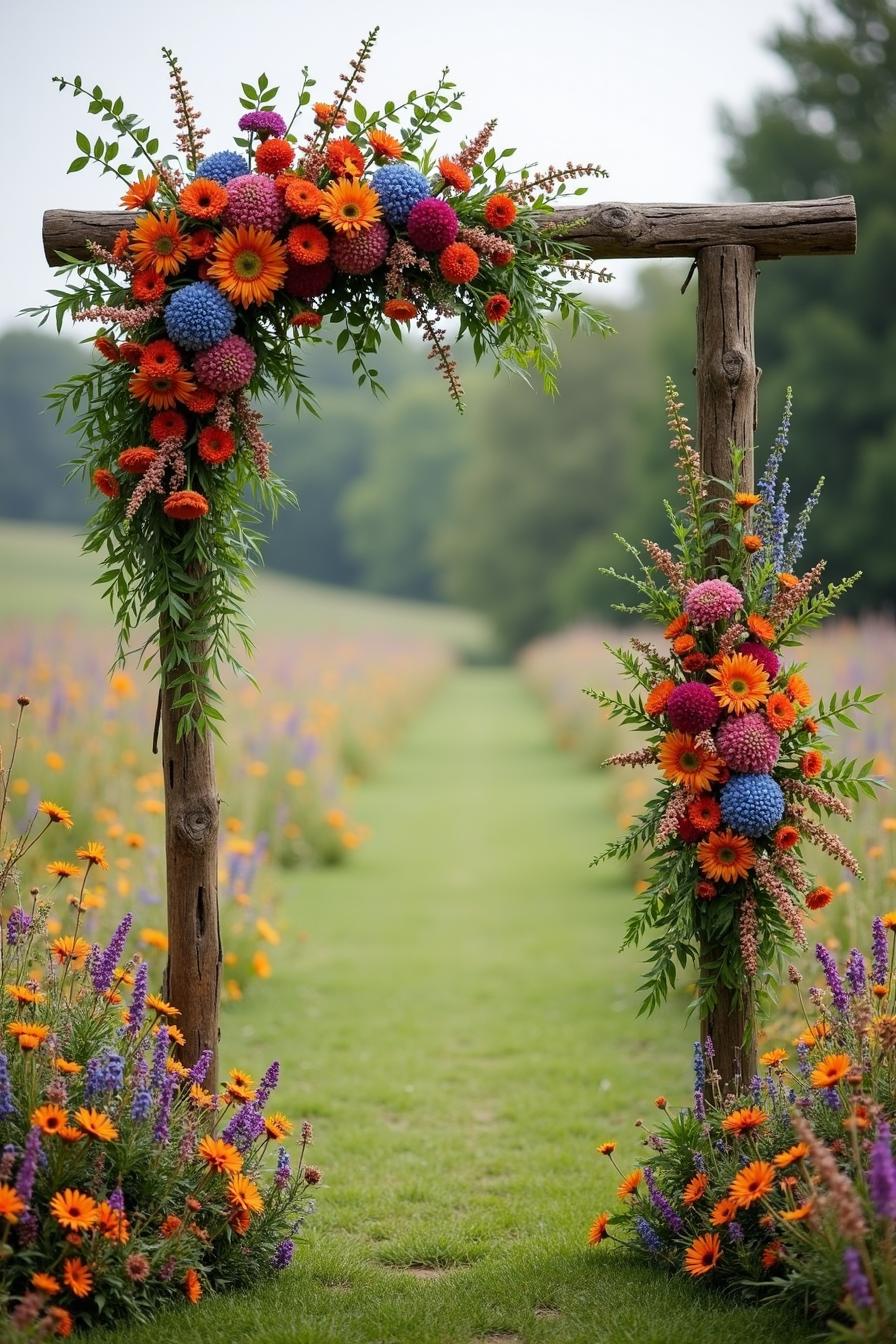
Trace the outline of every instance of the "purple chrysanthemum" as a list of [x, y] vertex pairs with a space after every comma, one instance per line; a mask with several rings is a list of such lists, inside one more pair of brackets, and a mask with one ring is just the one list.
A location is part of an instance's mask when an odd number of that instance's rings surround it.
[[127, 913], [116, 928], [107, 947], [97, 960], [93, 968], [92, 979], [94, 990], [99, 994], [104, 993], [111, 988], [113, 978], [124, 948], [127, 937], [133, 922], [133, 915]]
[[336, 269], [345, 273], [357, 275], [366, 275], [377, 269], [384, 261], [388, 252], [390, 239], [389, 230], [382, 222], [374, 222], [370, 228], [353, 237], [345, 235], [338, 235], [331, 240], [330, 257]]
[[846, 1011], [848, 1006], [848, 999], [835, 960], [829, 949], [819, 942], [816, 946], [816, 957], [822, 967], [835, 1006], [841, 1013]]
[[280, 194], [272, 178], [261, 174], [248, 173], [230, 180], [227, 184], [228, 202], [221, 220], [228, 227], [253, 226], [277, 233], [285, 222], [286, 209]]
[[281, 137], [285, 135], [287, 128], [285, 120], [276, 112], [272, 110], [255, 110], [243, 114], [240, 118], [238, 124], [239, 129], [257, 135], [260, 140], [264, 140], [270, 136]]
[[752, 657], [765, 671], [770, 681], [776, 677], [781, 668], [781, 661], [778, 655], [772, 650], [758, 641], [747, 640], [738, 647], [737, 652]]
[[743, 605], [743, 595], [739, 589], [725, 580], [711, 579], [698, 584], [689, 591], [684, 601], [684, 609], [693, 626], [699, 628], [713, 624], [718, 621], [730, 619]]
[[427, 198], [416, 203], [408, 215], [406, 225], [409, 240], [419, 249], [425, 252], [439, 252], [456, 240], [459, 224], [458, 216], [452, 207], [444, 200], [437, 198]]
[[892, 1148], [892, 1138], [889, 1124], [885, 1121], [881, 1121], [878, 1127], [877, 1135], [871, 1152], [868, 1175], [869, 1190], [874, 1207], [879, 1217], [890, 1220], [896, 1219], [896, 1168]]
[[732, 770], [742, 774], [769, 774], [777, 763], [780, 752], [780, 739], [763, 714], [755, 712], [748, 712], [738, 717], [731, 717], [719, 728], [715, 739], [718, 752], [725, 764]]
[[887, 934], [881, 916], [876, 916], [873, 921], [872, 928], [872, 976], [874, 984], [881, 985], [886, 983], [889, 963]]
[[234, 392], [246, 386], [254, 373], [257, 359], [252, 348], [244, 338], [233, 334], [216, 345], [198, 354], [194, 360], [193, 371], [197, 380], [214, 391], [223, 392]]
[[695, 734], [709, 729], [715, 725], [720, 713], [720, 705], [718, 699], [709, 686], [701, 682], [685, 682], [673, 690], [667, 703], [666, 710], [669, 721], [674, 729]]

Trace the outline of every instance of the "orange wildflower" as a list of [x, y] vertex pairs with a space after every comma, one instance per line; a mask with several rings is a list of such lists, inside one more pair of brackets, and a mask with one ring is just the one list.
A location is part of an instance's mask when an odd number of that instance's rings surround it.
[[66, 829], [71, 829], [73, 825], [73, 818], [68, 810], [51, 801], [45, 800], [38, 803], [37, 812], [48, 817], [49, 822], [61, 824]]
[[200, 1278], [198, 1272], [193, 1268], [189, 1268], [186, 1273], [184, 1280], [184, 1290], [186, 1298], [191, 1304], [195, 1304], [201, 1299], [203, 1290]]
[[239, 226], [234, 229], [225, 229], [219, 236], [208, 275], [231, 301], [245, 308], [268, 302], [282, 285], [287, 271], [286, 250], [270, 231], [252, 226]]
[[762, 497], [757, 494], [749, 492], [736, 492], [734, 495], [734, 501], [737, 506], [745, 510], [751, 508], [760, 503]]
[[757, 552], [762, 548], [763, 544], [762, 538], [756, 534], [745, 534], [743, 538], [743, 544], [744, 548], [748, 553], [753, 554]]
[[802, 775], [806, 778], [814, 778], [818, 776], [822, 773], [824, 766], [824, 757], [818, 750], [811, 750], [804, 753], [800, 760], [800, 770]]
[[595, 1246], [601, 1243], [608, 1235], [607, 1230], [607, 1226], [610, 1220], [610, 1214], [605, 1212], [597, 1216], [589, 1229], [588, 1238], [589, 1245]]
[[778, 1168], [782, 1170], [799, 1161], [803, 1160], [809, 1156], [809, 1147], [805, 1142], [800, 1142], [777, 1154], [773, 1159], [774, 1165]]
[[719, 1234], [714, 1232], [698, 1236], [685, 1253], [683, 1265], [687, 1273], [695, 1277], [703, 1275], [711, 1271], [715, 1267], [722, 1256], [721, 1244]]
[[219, 1173], [226, 1174], [239, 1173], [243, 1168], [243, 1158], [239, 1151], [231, 1144], [223, 1140], [205, 1136], [198, 1145], [197, 1154], [206, 1164], [211, 1169]]
[[776, 848], [783, 851], [789, 850], [797, 845], [800, 839], [800, 834], [796, 827], [788, 824], [785, 824], [778, 827], [773, 836], [773, 842]]
[[833, 1054], [827, 1056], [813, 1069], [810, 1081], [812, 1086], [816, 1088], [824, 1088], [834, 1086], [844, 1078], [852, 1066], [850, 1057], [846, 1054]]
[[739, 1208], [746, 1208], [769, 1193], [775, 1185], [775, 1170], [768, 1161], [757, 1160], [744, 1167], [732, 1180], [729, 1190], [729, 1195], [737, 1204]]
[[712, 1225], [717, 1227], [726, 1225], [735, 1218], [738, 1208], [737, 1202], [729, 1196], [717, 1201], [710, 1214], [710, 1221]]
[[12, 1226], [18, 1222], [20, 1214], [25, 1211], [26, 1205], [14, 1188], [4, 1182], [0, 1184], [0, 1217]]
[[102, 1201], [97, 1208], [97, 1225], [103, 1237], [107, 1240], [126, 1245], [130, 1238], [130, 1227], [128, 1218], [124, 1212], [113, 1207], [106, 1201]]
[[239, 1173], [235, 1173], [229, 1179], [227, 1189], [227, 1200], [233, 1207], [249, 1213], [261, 1213], [264, 1208], [264, 1202], [258, 1187], [254, 1181]]
[[788, 572], [783, 572], [776, 575], [778, 583], [782, 588], [795, 588], [800, 582], [797, 576]]
[[606, 1141], [597, 1146], [596, 1150], [599, 1154], [610, 1157], [617, 1147], [616, 1141]]
[[87, 1135], [100, 1141], [111, 1141], [118, 1138], [118, 1132], [107, 1113], [92, 1108], [82, 1107], [74, 1113], [74, 1121]]
[[777, 731], [782, 733], [794, 725], [796, 713], [792, 702], [788, 696], [780, 692], [774, 692], [769, 697], [765, 706], [766, 717], [771, 726]]
[[31, 1276], [31, 1286], [37, 1290], [49, 1296], [57, 1294], [61, 1290], [61, 1286], [58, 1280], [53, 1275], [39, 1271], [35, 1271]]
[[771, 622], [761, 615], [757, 614], [752, 614], [747, 619], [747, 626], [750, 632], [758, 639], [766, 643], [770, 643], [774, 640], [776, 632]]
[[50, 1201], [50, 1212], [60, 1225], [73, 1231], [84, 1231], [95, 1225], [97, 1218], [97, 1204], [91, 1197], [75, 1189], [67, 1188], [63, 1191], [56, 1193]]
[[108, 869], [109, 865], [106, 856], [105, 846], [101, 842], [91, 841], [76, 850], [76, 858], [87, 862], [89, 867], [95, 865], [101, 869]]
[[617, 1197], [621, 1200], [626, 1198], [634, 1193], [638, 1188], [643, 1178], [643, 1172], [641, 1168], [636, 1168], [625, 1176], [619, 1185], [617, 1191]]
[[763, 1053], [760, 1057], [760, 1062], [763, 1066], [770, 1067], [776, 1067], [782, 1064], [788, 1057], [788, 1052], [781, 1048], [776, 1048]]
[[702, 1199], [708, 1187], [709, 1179], [705, 1171], [695, 1175], [687, 1184], [682, 1195], [683, 1204], [690, 1206]]
[[40, 1128], [43, 1133], [50, 1135], [57, 1133], [68, 1121], [68, 1112], [55, 1103], [48, 1103], [35, 1109], [31, 1115], [31, 1124]]
[[645, 712], [651, 717], [656, 717], [663, 713], [670, 697], [675, 688], [676, 684], [672, 679], [666, 678], [653, 687], [646, 697], [644, 704]]
[[357, 234], [369, 228], [381, 218], [382, 213], [377, 192], [366, 183], [348, 178], [339, 178], [330, 182], [323, 193], [319, 209], [319, 216], [339, 233]]
[[819, 885], [811, 890], [806, 896], [806, 905], [808, 909], [815, 911], [825, 908], [834, 899], [834, 893], [832, 889], [825, 885]]
[[365, 166], [363, 152], [349, 137], [329, 141], [326, 151], [327, 166], [331, 173], [338, 177], [350, 176], [359, 177], [364, 171]]
[[469, 172], [454, 160], [449, 157], [443, 157], [438, 160], [438, 169], [445, 183], [460, 192], [468, 192], [474, 180]]
[[808, 1217], [814, 1207], [814, 1200], [810, 1199], [801, 1205], [791, 1209], [781, 1211], [780, 1216], [783, 1221], [792, 1222], [800, 1221]]
[[739, 1136], [752, 1133], [766, 1123], [768, 1117], [764, 1111], [757, 1107], [751, 1106], [736, 1110], [726, 1117], [723, 1122], [723, 1129], [728, 1132]]
[[67, 935], [56, 938], [51, 945], [50, 950], [53, 957], [61, 966], [69, 962], [76, 971], [82, 968], [91, 950], [91, 944], [82, 938]]
[[17, 1002], [32, 1005], [38, 1004], [44, 1001], [46, 996], [42, 992], [32, 989], [27, 986], [11, 985], [7, 985], [6, 992]]
[[400, 141], [386, 132], [379, 130], [373, 130], [368, 133], [368, 142], [374, 154], [378, 157], [393, 160], [400, 160], [403, 156], [403, 148]]
[[72, 1257], [65, 1260], [63, 1266], [63, 1280], [75, 1297], [81, 1298], [89, 1296], [93, 1288], [94, 1281], [92, 1269], [79, 1257]]

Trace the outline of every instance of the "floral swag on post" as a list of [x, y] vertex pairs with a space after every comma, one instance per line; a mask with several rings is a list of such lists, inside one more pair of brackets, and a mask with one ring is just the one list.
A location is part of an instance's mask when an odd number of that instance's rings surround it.
[[[123, 187], [122, 204], [140, 213], [109, 248], [92, 243], [87, 263], [63, 254], [54, 304], [31, 310], [32, 316], [102, 323], [95, 345], [103, 362], [57, 387], [51, 397], [58, 415], [71, 410], [83, 450], [75, 465], [105, 498], [88, 526], [86, 550], [103, 553], [102, 584], [116, 611], [121, 659], [138, 624], [153, 621], [150, 647], [160, 643], [165, 683], [174, 691], [182, 723], [203, 732], [220, 718], [214, 686], [224, 666], [235, 666], [232, 636], [250, 646], [241, 604], [260, 545], [258, 502], [272, 513], [292, 495], [269, 469], [270, 450], [252, 399], [259, 394], [294, 400], [297, 411], [316, 411], [303, 360], [304, 346], [333, 334], [337, 351], [350, 348], [356, 381], [381, 394], [374, 358], [387, 328], [397, 338], [414, 321], [459, 408], [463, 391], [442, 322], [454, 319], [476, 357], [538, 373], [553, 392], [556, 355], [547, 320], [554, 314], [607, 331], [608, 324], [575, 290], [590, 281], [610, 279], [546, 222], [557, 199], [584, 191], [575, 179], [604, 174], [595, 164], [508, 172], [515, 151], [490, 148], [494, 121], [454, 154], [439, 154], [432, 137], [461, 108], [461, 96], [444, 71], [434, 89], [370, 113], [357, 98], [377, 30], [362, 45], [330, 102], [314, 102], [307, 69], [289, 122], [273, 107], [279, 90], [263, 75], [243, 88], [236, 148], [207, 153], [202, 125], [175, 57], [166, 49], [180, 155], [159, 156], [159, 141], [122, 103], [76, 77], [55, 79], [112, 128], [111, 140], [78, 133], [73, 173], [93, 162]], [[122, 161], [119, 150], [128, 143], [143, 169]], [[309, 130], [293, 130], [304, 111], [314, 119]]]
[[787, 508], [789, 482], [779, 479], [790, 428], [792, 394], [756, 493], [741, 490], [743, 451], [734, 451], [733, 482], [713, 481], [720, 497], [710, 498], [675, 385], [668, 379], [666, 402], [684, 507], [665, 506], [675, 537], [675, 555], [649, 540], [642, 543], [647, 557], [618, 537], [641, 568], [636, 576], [605, 572], [634, 586], [642, 600], [616, 608], [662, 626], [668, 653], [637, 636], [629, 649], [610, 650], [637, 689], [631, 694], [588, 691], [615, 718], [649, 736], [645, 748], [609, 758], [608, 764], [657, 767], [665, 782], [622, 839], [612, 842], [594, 862], [650, 850], [651, 874], [638, 911], [628, 922], [624, 945], [637, 944], [652, 930], [641, 1011], [653, 1011], [676, 981], [676, 966], [692, 963], [701, 944], [720, 950], [716, 962], [701, 967], [698, 1006], [703, 1014], [714, 1008], [719, 984], [763, 995], [787, 952], [806, 943], [801, 911], [821, 909], [833, 894], [813, 879], [808, 847], [816, 846], [858, 876], [858, 862], [824, 820], [850, 817], [849, 801], [874, 792], [871, 763], [830, 759], [824, 733], [868, 708], [879, 696], [846, 690], [815, 706], [802, 664], [789, 661], [785, 652], [827, 616], [860, 575], [820, 588], [823, 560], [800, 577], [795, 571], [804, 549], [807, 525], [824, 481], [820, 481], [790, 529]]

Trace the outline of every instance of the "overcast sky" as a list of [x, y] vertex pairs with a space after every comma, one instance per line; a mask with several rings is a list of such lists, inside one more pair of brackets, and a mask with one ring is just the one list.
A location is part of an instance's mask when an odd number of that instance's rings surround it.
[[[13, 319], [19, 308], [39, 302], [50, 277], [40, 245], [41, 213], [46, 207], [117, 207], [117, 181], [90, 171], [66, 178], [77, 129], [91, 130], [86, 103], [56, 91], [50, 76], [79, 74], [148, 120], [164, 146], [173, 148], [166, 79], [158, 48], [170, 44], [178, 53], [205, 123], [213, 128], [209, 149], [229, 147], [238, 113], [239, 84], [263, 71], [282, 88], [278, 107], [290, 112], [301, 66], [307, 63], [318, 80], [316, 95], [325, 100], [358, 42], [375, 21], [382, 29], [361, 97], [368, 109], [428, 86], [446, 63], [467, 97], [461, 118], [443, 132], [446, 153], [493, 115], [499, 116], [498, 143], [521, 148], [530, 161], [597, 160], [611, 175], [592, 192], [595, 200], [715, 200], [725, 196], [724, 145], [715, 125], [719, 102], [746, 111], [758, 86], [782, 85], [787, 73], [762, 42], [777, 25], [791, 23], [798, 6], [790, 0], [637, 0], [461, 0], [439, 5], [382, 0], [308, 4], [304, 1], [154, 0], [149, 6], [93, 0], [35, 0], [16, 6], [15, 38], [4, 44], [2, 90], [8, 196], [2, 218], [5, 264], [0, 306], [0, 327]], [[624, 263], [616, 263], [622, 297], [628, 287]], [[824, 0], [811, 0], [808, 9], [824, 12]]]

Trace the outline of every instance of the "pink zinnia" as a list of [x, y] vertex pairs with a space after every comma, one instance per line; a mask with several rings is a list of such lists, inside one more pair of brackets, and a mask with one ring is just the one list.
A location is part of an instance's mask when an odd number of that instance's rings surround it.
[[344, 235], [338, 235], [331, 239], [330, 257], [337, 270], [351, 274], [360, 275], [369, 274], [384, 262], [389, 249], [390, 235], [386, 226], [381, 222], [374, 222], [372, 226], [355, 237]]
[[780, 751], [780, 737], [770, 726], [764, 715], [756, 712], [749, 712], [740, 716], [729, 718], [716, 733], [716, 747], [722, 759], [729, 768], [740, 774], [769, 774], [777, 762]]
[[693, 626], [700, 627], [711, 625], [718, 621], [729, 619], [743, 606], [743, 595], [738, 588], [724, 580], [714, 579], [698, 584], [687, 593], [684, 602], [684, 609]]
[[256, 356], [251, 346], [241, 336], [231, 335], [218, 344], [198, 354], [194, 359], [193, 370], [197, 381], [217, 392], [231, 392], [243, 388], [250, 381], [256, 365]]
[[228, 227], [247, 226], [251, 225], [277, 233], [285, 222], [286, 209], [273, 179], [265, 175], [249, 173], [232, 179], [227, 184], [228, 202], [221, 221]]
[[781, 661], [778, 655], [766, 646], [756, 641], [746, 641], [737, 648], [738, 653], [745, 654], [755, 659], [766, 672], [770, 681], [776, 677], [781, 667]]
[[718, 699], [709, 686], [701, 682], [685, 682], [673, 690], [666, 705], [666, 713], [672, 727], [681, 731], [696, 734], [713, 727], [721, 713]]
[[435, 197], [431, 197], [417, 202], [412, 208], [407, 218], [406, 227], [409, 239], [416, 247], [425, 252], [439, 252], [456, 240], [459, 226], [458, 216], [452, 207], [445, 201]]

